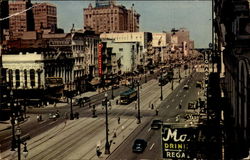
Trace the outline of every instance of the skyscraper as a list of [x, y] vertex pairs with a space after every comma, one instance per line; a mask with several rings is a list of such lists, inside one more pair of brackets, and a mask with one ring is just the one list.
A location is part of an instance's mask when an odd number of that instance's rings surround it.
[[[9, 18], [9, 26], [10, 38], [12, 39], [16, 39], [22, 36], [23, 32], [30, 31], [34, 31], [34, 20], [32, 8], [31, 10], [32, 4], [30, 0], [15, 0], [17, 1], [13, 1], [9, 2], [9, 15], [11, 15], [16, 14], [16, 15]], [[27, 10], [27, 11], [24, 10], [28, 9]]]
[[84, 9], [84, 27], [86, 28], [90, 28], [96, 32], [98, 33], [102, 33], [107, 32], [105, 33], [116, 32], [138, 32], [139, 30], [139, 18], [140, 16], [135, 10], [133, 5], [131, 9], [127, 9], [123, 6], [114, 4], [114, 1], [105, 1], [97, 0], [96, 3], [96, 7], [93, 8], [91, 4], [88, 6], [89, 7]]
[[39, 30], [41, 27], [46, 28], [55, 28], [57, 25], [57, 13], [56, 6], [52, 4], [48, 3], [36, 3], [33, 5], [37, 6], [33, 8], [34, 19], [35, 25], [35, 30]]

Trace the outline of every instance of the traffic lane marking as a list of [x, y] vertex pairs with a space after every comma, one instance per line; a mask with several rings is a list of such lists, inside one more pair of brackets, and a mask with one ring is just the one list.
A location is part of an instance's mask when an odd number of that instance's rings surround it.
[[150, 129], [149, 127], [148, 132], [150, 132], [151, 128]]
[[156, 144], [154, 143], [153, 143], [150, 148], [149, 150], [152, 150], [153, 146]]

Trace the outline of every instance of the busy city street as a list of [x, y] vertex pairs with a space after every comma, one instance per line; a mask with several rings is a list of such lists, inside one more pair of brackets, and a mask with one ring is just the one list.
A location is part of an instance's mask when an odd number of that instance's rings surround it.
[[250, 98], [250, 71], [249, 43], [250, 37], [250, 0], [189, 0], [153, 1], [129, 1], [110, 0], [74, 1], [0, 0], [0, 160], [161, 160], [250, 160]]

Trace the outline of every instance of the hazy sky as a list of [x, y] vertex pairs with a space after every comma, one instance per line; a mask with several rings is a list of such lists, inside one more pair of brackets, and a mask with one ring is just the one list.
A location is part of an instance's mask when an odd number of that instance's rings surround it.
[[[121, 0], [116, 2], [125, 6], [128, 8], [130, 8], [134, 2], [135, 10], [141, 15], [140, 20], [140, 31], [156, 32], [169, 31], [173, 28], [177, 29], [182, 27], [187, 28], [190, 32], [190, 39], [194, 40], [196, 48], [204, 47], [208, 47], [208, 45], [211, 41], [211, 31], [212, 33], [211, 24], [211, 1], [183, 1], [179, 0], [173, 1], [168, 0], [156, 1], [131, 1], [127, 1]], [[83, 28], [83, 8], [87, 8], [90, 2], [94, 7], [95, 5], [94, 1], [85, 1], [87, 0], [79, 1], [63, 1], [49, 1], [57, 6], [58, 20], [58, 27], [64, 29], [66, 33], [71, 29], [73, 22], [76, 29]]]

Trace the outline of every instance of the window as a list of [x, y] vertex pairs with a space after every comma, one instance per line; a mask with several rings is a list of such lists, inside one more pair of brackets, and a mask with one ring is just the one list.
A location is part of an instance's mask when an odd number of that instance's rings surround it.
[[122, 52], [123, 50], [123, 48], [119, 48], [119, 51]]
[[38, 88], [42, 87], [41, 86], [41, 70], [39, 69], [37, 70], [38, 76]]
[[9, 72], [9, 83], [11, 89], [13, 86], [13, 72], [11, 68], [8, 72]]
[[27, 70], [25, 68], [24, 73], [24, 87], [27, 88]]
[[17, 70], [15, 70], [16, 82], [16, 88], [20, 87], [20, 72], [17, 68]]
[[30, 71], [30, 82], [32, 89], [35, 85], [35, 71], [36, 70], [32, 69]]

